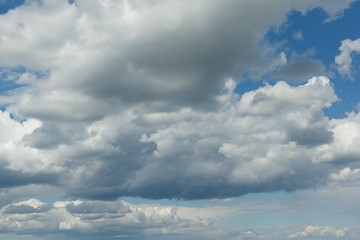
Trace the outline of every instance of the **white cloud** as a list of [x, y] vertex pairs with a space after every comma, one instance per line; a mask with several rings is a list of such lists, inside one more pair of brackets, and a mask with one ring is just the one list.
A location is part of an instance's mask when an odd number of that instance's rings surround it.
[[360, 133], [360, 113], [353, 113], [348, 114], [347, 118], [341, 119], [332, 119], [329, 123], [329, 127], [333, 133], [334, 139], [332, 143], [319, 146], [314, 157], [314, 162], [325, 161], [333, 161], [344, 162], [358, 159], [360, 154], [360, 150], [356, 146], [360, 145], [360, 138], [358, 137]]
[[353, 170], [348, 167], [342, 169], [338, 174], [334, 173], [330, 175], [331, 179], [337, 181], [341, 181], [352, 180], [360, 178], [360, 169], [353, 169]]
[[288, 239], [300, 239], [304, 238], [320, 236], [325, 237], [333, 237], [331, 236], [339, 237], [343, 237], [345, 236], [348, 229], [346, 227], [337, 229], [329, 226], [314, 226], [308, 225], [310, 226], [305, 227], [304, 231], [299, 232], [292, 234], [288, 236]]
[[0, 111], [0, 131], [1, 133], [0, 138], [0, 142], [4, 144], [14, 142], [12, 143], [17, 143], [22, 139], [24, 135], [32, 133], [35, 129], [41, 126], [41, 122], [35, 119], [29, 119], [21, 123], [11, 118], [10, 113], [6, 111]]
[[340, 53], [339, 55], [335, 57], [335, 62], [337, 65], [338, 72], [341, 74], [351, 76], [352, 72], [352, 58], [351, 54], [354, 52], [356, 53], [360, 53], [360, 37], [359, 39], [353, 40], [353, 41], [349, 39], [343, 40], [340, 47], [339, 46]]

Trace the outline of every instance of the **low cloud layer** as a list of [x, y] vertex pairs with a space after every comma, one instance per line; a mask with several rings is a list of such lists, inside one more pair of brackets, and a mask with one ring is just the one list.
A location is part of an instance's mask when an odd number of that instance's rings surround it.
[[33, 239], [53, 239], [57, 240], [66, 239], [76, 239], [83, 237], [94, 239], [114, 239], [121, 238], [130, 240], [135, 239], [227, 239], [235, 240], [246, 239], [311, 239], [315, 238], [338, 239], [356, 239], [360, 230], [360, 226], [337, 227], [326, 225], [293, 226], [288, 225], [242, 230], [222, 228], [220, 223], [224, 218], [238, 214], [245, 219], [250, 212], [256, 214], [270, 209], [275, 212], [290, 210], [296, 210], [300, 205], [296, 202], [292, 202], [293, 206], [285, 206], [281, 202], [273, 201], [251, 201], [232, 206], [209, 206], [204, 208], [173, 206], [163, 206], [152, 204], [133, 205], [123, 201], [104, 202], [100, 201], [57, 201], [51, 204], [35, 199], [28, 200], [10, 204], [0, 208], [0, 231], [4, 237], [13, 237], [10, 233], [15, 233], [22, 238]]

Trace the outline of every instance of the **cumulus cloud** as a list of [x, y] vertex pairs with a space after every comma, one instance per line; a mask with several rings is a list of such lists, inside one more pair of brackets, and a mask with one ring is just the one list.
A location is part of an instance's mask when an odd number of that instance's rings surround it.
[[[39, 146], [39, 133], [49, 135], [52, 131], [43, 126], [24, 137], [25, 146], [37, 149], [39, 155], [47, 154], [46, 166], [57, 166], [60, 184], [67, 187], [69, 195], [100, 199], [114, 199], [120, 196], [129, 195], [151, 198], [220, 198], [237, 196], [251, 192], [282, 190], [293, 190], [317, 185], [327, 178], [329, 173], [313, 160], [313, 155], [318, 149], [337, 141], [327, 119], [322, 113], [322, 109], [338, 99], [328, 79], [324, 77], [311, 78], [306, 84], [294, 88], [283, 82], [266, 86], [247, 93], [240, 97], [233, 93], [233, 82], [229, 80], [222, 95], [218, 99], [225, 106], [217, 112], [198, 112], [188, 108], [170, 112], [147, 112], [140, 108], [121, 114], [113, 115], [93, 123], [83, 129], [77, 125], [65, 125], [79, 130], [75, 131], [60, 131], [65, 136], [57, 138], [69, 140], [56, 143], [49, 142], [49, 146]], [[314, 174], [319, 178], [308, 178]]]
[[[325, 77], [314, 77], [303, 85], [291, 86], [284, 82], [279, 82], [274, 85], [267, 85], [239, 96], [234, 93], [234, 83], [231, 79], [226, 83], [222, 93], [217, 99], [223, 106], [219, 111], [201, 112], [186, 108], [169, 112], [148, 112], [140, 106], [124, 113], [113, 114], [89, 124], [47, 122], [24, 135], [18, 144], [17, 156], [10, 147], [5, 155], [6, 171], [22, 171], [22, 176], [38, 174], [45, 172], [53, 174], [55, 180], [69, 196], [97, 199], [115, 199], [120, 196], [139, 196], [147, 198], [184, 198], [188, 199], [233, 197], [252, 192], [284, 190], [288, 191], [316, 186], [327, 181], [329, 175], [339, 168], [335, 165], [324, 168], [322, 164], [341, 161], [345, 162], [360, 155], [354, 146], [357, 144], [356, 129], [360, 126], [357, 114], [351, 114], [348, 118], [340, 120], [330, 120], [323, 115], [322, 108], [330, 106], [337, 99], [329, 79]], [[50, 140], [51, 133], [60, 133], [54, 142]], [[9, 161], [26, 155], [28, 159], [20, 161]], [[8, 118], [8, 121], [18, 124], [16, 120]], [[34, 162], [31, 166], [23, 163]]]
[[[350, 233], [349, 229], [325, 227], [273, 229], [224, 230], [218, 225], [225, 217], [268, 209], [284, 210], [283, 204], [258, 202], [229, 207], [214, 207], [198, 208], [152, 205], [133, 205], [117, 199], [127, 196], [155, 199], [221, 199], [225, 202], [248, 193], [280, 191], [291, 191], [316, 187], [331, 181], [341, 184], [357, 180], [358, 172], [360, 121], [360, 113], [351, 113], [346, 118], [329, 120], [322, 111], [338, 100], [330, 79], [321, 76], [323, 68], [322, 62], [312, 58], [311, 50], [302, 54], [293, 53], [289, 58], [261, 40], [270, 27], [283, 24], [289, 10], [307, 11], [317, 7], [325, 8], [331, 20], [348, 7], [352, 1], [323, 0], [295, 1], [282, 0], [268, 1], [207, 0], [191, 1], [142, 0], [126, 1], [77, 0], [73, 2], [48, 0], [44, 1], [30, 1], [5, 14], [0, 15], [0, 52], [1, 80], [11, 83], [13, 88], [0, 91], [0, 207], [0, 232], [5, 234], [13, 232], [22, 236], [34, 236], [38, 239], [122, 238], [129, 239], [171, 239], [211, 239], [283, 239], [287, 237], [318, 236], [330, 237]], [[238, 94], [237, 90], [242, 87], [242, 75], [260, 78], [271, 75], [283, 80]], [[28, 198], [43, 196], [82, 200], [57, 201], [51, 204]], [[294, 35], [301, 40], [301, 31]]]
[[[45, 203], [36, 199], [30, 199], [19, 202], [8, 204], [0, 209], [0, 230], [6, 238], [9, 232], [22, 236], [27, 235], [32, 235], [38, 239], [77, 239], [81, 237], [90, 237], [94, 239], [115, 238], [121, 237], [127, 239], [227, 239], [231, 240], [250, 239], [310, 239], [316, 237], [323, 237], [329, 239], [336, 239], [340, 237], [347, 237], [347, 239], [356, 239], [359, 230], [358, 226], [339, 227], [327, 226], [308, 226], [304, 228], [300, 227], [283, 225], [278, 227], [270, 227], [242, 230], [232, 230], [222, 227], [222, 218], [240, 214], [245, 216], [252, 212], [256, 214], [262, 211], [276, 210], [276, 212], [289, 210], [289, 206], [278, 200], [264, 201], [247, 201], [231, 206], [217, 206], [197, 207], [175, 206], [162, 206], [155, 204], [144, 204], [134, 205], [121, 200], [108, 202], [83, 200], [59, 201], [52, 203]], [[298, 200], [289, 205], [296, 209], [299, 207]]]
[[325, 144], [317, 148], [316, 153], [314, 157], [314, 161], [324, 161], [322, 162], [330, 161], [334, 162], [345, 163], [351, 161], [355, 161], [358, 159], [360, 152], [358, 148], [356, 147], [360, 142], [358, 135], [360, 132], [360, 113], [355, 113], [353, 112], [348, 114], [347, 118], [341, 119], [333, 119], [329, 122], [329, 126], [332, 130], [334, 139], [334, 141], [329, 144]]
[[123, 201], [108, 202], [96, 201], [59, 201], [52, 204], [44, 203], [36, 199], [31, 199], [5, 206], [0, 211], [0, 232], [14, 232], [20, 235], [36, 233], [40, 233], [45, 236], [56, 238], [62, 234], [68, 235], [69, 239], [75, 239], [80, 234], [97, 238], [106, 237], [116, 237], [122, 235], [128, 239], [156, 239], [157, 234], [182, 234], [186, 236], [193, 236], [202, 231], [211, 231], [210, 227], [214, 223], [210, 219], [190, 218], [182, 218], [177, 212], [176, 207], [168, 206], [146, 205], [132, 205]]
[[341, 41], [341, 46], [339, 47], [340, 53], [339, 55], [335, 57], [335, 62], [337, 65], [337, 69], [340, 74], [345, 75], [351, 76], [352, 74], [352, 53], [360, 53], [360, 39], [352, 40], [348, 39]]
[[335, 173], [331, 174], [330, 178], [336, 181], [339, 181], [354, 180], [359, 178], [360, 176], [360, 169], [353, 169], [353, 170], [348, 167], [347, 167], [343, 169], [337, 174]]
[[[9, 80], [23, 87], [1, 94], [7, 97], [0, 99], [7, 109], [0, 115], [1, 171], [11, 185], [2, 185], [0, 190], [2, 194], [12, 186], [18, 189], [28, 185], [48, 185], [58, 189], [64, 197], [73, 197], [114, 200], [121, 196], [139, 196], [147, 198], [183, 198], [190, 199], [235, 197], [252, 192], [285, 190], [290, 191], [319, 185], [327, 181], [329, 174], [344, 168], [328, 162], [346, 161], [360, 155], [354, 146], [359, 142], [353, 133], [340, 130], [359, 125], [357, 114], [341, 120], [329, 120], [323, 113], [323, 108], [330, 107], [337, 98], [330, 80], [325, 77], [312, 77], [305, 84], [294, 86], [282, 81], [247, 92], [240, 96], [234, 92], [244, 73], [262, 76], [277, 69], [285, 57], [261, 41], [269, 26], [281, 24], [286, 18], [286, 13], [293, 8], [303, 11], [322, 6], [331, 14], [341, 11], [352, 1], [296, 1], [292, 3], [283, 0], [254, 2], [248, 1], [128, 1], [92, 1], [78, 0], [74, 5], [64, 1], [30, 1], [14, 10], [0, 16], [0, 63], [8, 72]], [[300, 76], [305, 70], [314, 74], [319, 73], [321, 63], [295, 54], [286, 65], [280, 66], [278, 74]], [[295, 71], [298, 58], [303, 59], [307, 67], [311, 62], [316, 69], [303, 68], [301, 73]], [[18, 65], [23, 66], [23, 72], [15, 70]], [[67, 208], [80, 211], [75, 205]]]

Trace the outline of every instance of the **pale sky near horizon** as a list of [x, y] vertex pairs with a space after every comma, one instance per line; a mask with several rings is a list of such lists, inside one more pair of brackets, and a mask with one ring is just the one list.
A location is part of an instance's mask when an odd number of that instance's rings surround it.
[[360, 112], [360, 29], [360, 0], [73, 0], [0, 0], [0, 240], [27, 239], [95, 239], [159, 240], [210, 239], [238, 240], [255, 239], [356, 240], [360, 235]]

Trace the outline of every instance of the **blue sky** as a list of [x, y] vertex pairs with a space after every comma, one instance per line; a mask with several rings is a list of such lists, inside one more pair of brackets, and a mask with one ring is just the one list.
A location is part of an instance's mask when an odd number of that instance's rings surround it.
[[232, 240], [259, 239], [357, 239], [360, 234], [360, 210], [358, 206], [360, 173], [360, 129], [359, 98], [360, 34], [356, 26], [360, 19], [360, 0], [292, 1], [285, 0], [167, 1], [127, 0], [23, 1], [0, 0], [0, 240], [17, 239], [224, 239]]

